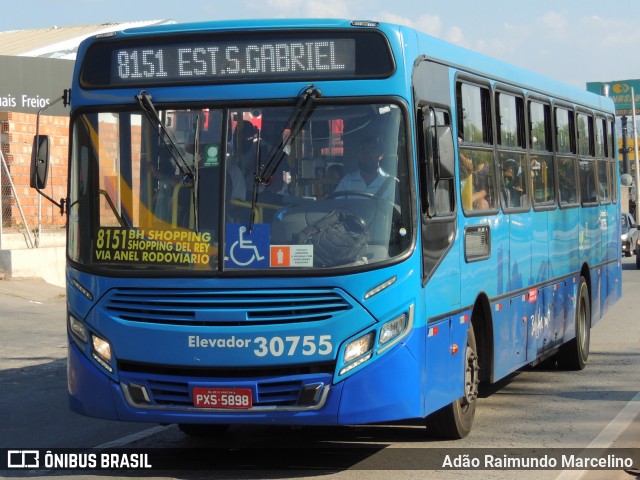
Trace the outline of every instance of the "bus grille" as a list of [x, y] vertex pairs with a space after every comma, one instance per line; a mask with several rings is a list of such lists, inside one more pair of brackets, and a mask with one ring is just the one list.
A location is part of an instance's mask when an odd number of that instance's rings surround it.
[[[274, 382], [268, 381], [257, 382], [257, 397], [255, 401], [255, 406], [287, 406], [294, 405], [297, 401], [302, 385], [302, 380], [284, 382], [278, 381]], [[189, 389], [189, 384], [185, 382], [180, 383], [161, 381], [149, 381], [152, 402], [158, 405], [187, 406], [193, 405]]]
[[[191, 392], [193, 386], [209, 385], [214, 386], [226, 386], [230, 384], [230, 378], [173, 377], [175, 378], [148, 373], [143, 375], [139, 373], [121, 372], [120, 378], [122, 385], [139, 385], [144, 386], [149, 396], [149, 407], [184, 408], [188, 409], [194, 406]], [[250, 387], [254, 393], [254, 407], [262, 408], [269, 407], [294, 407], [298, 405], [304, 389], [306, 385], [313, 384], [329, 385], [333, 376], [327, 372], [283, 377], [259, 378], [238, 378], [232, 383], [236, 386]]]
[[326, 320], [337, 314], [354, 308], [338, 290], [328, 289], [255, 290], [251, 289], [231, 291], [225, 290], [197, 289], [180, 290], [174, 289], [115, 289], [108, 293], [102, 305], [109, 314], [126, 321], [162, 324], [201, 326], [232, 326], [305, 322]]

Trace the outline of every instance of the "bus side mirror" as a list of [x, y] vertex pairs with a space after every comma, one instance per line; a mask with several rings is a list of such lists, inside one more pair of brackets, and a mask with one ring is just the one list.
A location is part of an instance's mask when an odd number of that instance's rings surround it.
[[454, 157], [453, 140], [451, 125], [438, 126], [438, 143], [440, 166], [440, 178], [454, 178], [454, 165], [455, 161]]
[[30, 175], [30, 187], [37, 190], [44, 189], [46, 186], [48, 178], [49, 164], [49, 137], [44, 135], [36, 135], [33, 140]]

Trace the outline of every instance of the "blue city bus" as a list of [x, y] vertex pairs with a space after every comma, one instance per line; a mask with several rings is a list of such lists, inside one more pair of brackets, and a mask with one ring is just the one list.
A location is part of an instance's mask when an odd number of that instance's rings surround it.
[[96, 35], [80, 44], [72, 83], [69, 181], [67, 204], [68, 385], [70, 409], [83, 415], [114, 420], [178, 424], [187, 435], [222, 431], [231, 425], [340, 425], [423, 420], [429, 433], [446, 438], [464, 438], [472, 427], [480, 383], [492, 383], [523, 367], [542, 363], [572, 370], [583, 369], [588, 361], [590, 329], [621, 296], [619, 177], [612, 101], [435, 39], [407, 27], [370, 21], [326, 20], [262, 20], [163, 25]]

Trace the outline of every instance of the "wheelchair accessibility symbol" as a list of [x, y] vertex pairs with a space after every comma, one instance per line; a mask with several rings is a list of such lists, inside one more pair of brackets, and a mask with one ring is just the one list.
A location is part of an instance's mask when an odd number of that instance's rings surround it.
[[269, 253], [270, 225], [266, 224], [255, 224], [250, 232], [247, 226], [236, 224], [227, 224], [226, 229], [225, 254], [224, 259], [226, 267], [233, 268], [269, 268]]

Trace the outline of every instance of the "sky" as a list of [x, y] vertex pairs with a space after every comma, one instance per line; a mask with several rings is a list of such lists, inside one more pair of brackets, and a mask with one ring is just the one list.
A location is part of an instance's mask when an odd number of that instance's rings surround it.
[[640, 78], [640, 0], [619, 0], [605, 3], [600, 0], [281, 0], [0, 0], [0, 31], [32, 29], [133, 21], [169, 19], [181, 23], [197, 21], [257, 18], [299, 18], [304, 17], [362, 19], [386, 21], [408, 25], [442, 39], [581, 88], [586, 88], [586, 82], [606, 82]]

